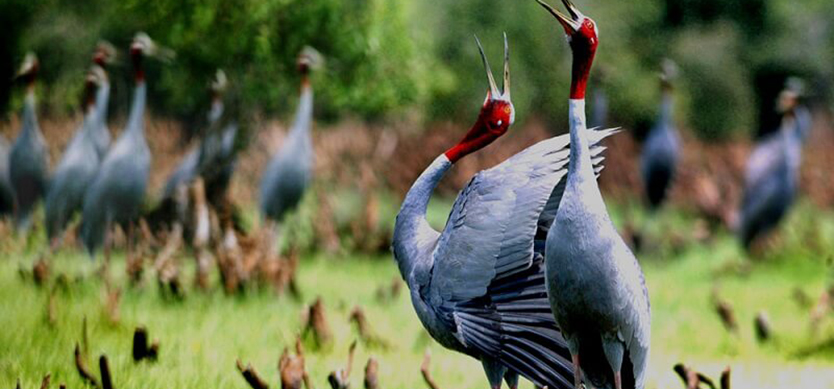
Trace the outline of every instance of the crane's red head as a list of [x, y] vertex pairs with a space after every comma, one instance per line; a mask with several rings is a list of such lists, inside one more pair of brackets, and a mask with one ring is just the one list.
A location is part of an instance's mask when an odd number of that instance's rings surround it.
[[136, 82], [144, 80], [144, 74], [142, 64], [142, 60], [144, 56], [154, 57], [164, 62], [169, 62], [174, 59], [176, 53], [172, 50], [156, 44], [145, 32], [140, 32], [135, 35], [130, 47], [130, 53], [134, 66]]
[[30, 52], [26, 54], [26, 55], [22, 64], [20, 68], [14, 78], [22, 78], [30, 89], [34, 87], [34, 85], [39, 68], [39, 61], [37, 57], [34, 53]]
[[565, 15], [547, 4], [542, 0], [535, 0], [555, 17], [562, 26], [567, 36], [573, 55], [572, 81], [570, 99], [584, 99], [587, 82], [598, 44], [598, 29], [595, 21], [581, 13], [569, 0], [562, 0], [570, 16]]
[[506, 33], [504, 39], [505, 54], [504, 59], [504, 69], [503, 92], [499, 91], [479, 39], [475, 38], [486, 70], [489, 84], [489, 89], [476, 123], [459, 143], [444, 153], [452, 163], [463, 157], [488, 145], [506, 133], [509, 127], [513, 124], [515, 117], [514, 107], [511, 101], [509, 65], [509, 53]]
[[115, 61], [117, 56], [117, 52], [112, 44], [106, 41], [100, 41], [97, 46], [92, 59], [94, 63], [102, 68], [106, 68], [107, 66]]

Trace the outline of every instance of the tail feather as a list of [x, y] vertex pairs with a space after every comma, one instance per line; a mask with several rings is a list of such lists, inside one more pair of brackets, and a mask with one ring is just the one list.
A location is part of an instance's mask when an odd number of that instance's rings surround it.
[[455, 317], [459, 336], [465, 345], [481, 354], [498, 360], [505, 364], [509, 370], [516, 372], [540, 386], [547, 386], [551, 388], [572, 388], [573, 372], [567, 345], [551, 312], [543, 276], [543, 258], [538, 254], [525, 271], [501, 275], [494, 280], [486, 296], [457, 306]]

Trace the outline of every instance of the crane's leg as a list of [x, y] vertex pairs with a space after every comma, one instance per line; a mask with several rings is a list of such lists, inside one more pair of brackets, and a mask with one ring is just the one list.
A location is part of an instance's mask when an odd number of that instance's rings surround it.
[[580, 364], [580, 358], [578, 354], [572, 354], [572, 361], [574, 373], [574, 381], [576, 389], [582, 389], [581, 383], [582, 379]]
[[602, 336], [602, 345], [604, 353], [614, 373], [615, 389], [621, 389], [621, 369], [625, 350], [625, 346], [618, 338], [617, 334], [608, 334]]
[[491, 389], [500, 389], [502, 380], [506, 373], [507, 369], [505, 365], [499, 361], [495, 359], [487, 357], [482, 357], [481, 361], [485, 372], [487, 376]]
[[519, 375], [517, 372], [508, 369], [504, 375], [504, 379], [509, 389], [518, 389]]

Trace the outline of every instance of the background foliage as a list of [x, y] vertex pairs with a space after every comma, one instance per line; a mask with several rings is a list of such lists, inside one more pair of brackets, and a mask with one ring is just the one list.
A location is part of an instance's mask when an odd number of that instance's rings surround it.
[[[508, 32], [512, 54], [513, 92], [519, 119], [542, 117], [561, 133], [566, 113], [563, 102], [569, 80], [569, 51], [558, 25], [535, 2], [487, 0], [396, 1], [392, 0], [93, 0], [83, 2], [63, 0], [0, 0], [0, 20], [6, 28], [0, 47], [0, 73], [11, 75], [26, 50], [36, 51], [42, 60], [44, 113], [63, 114], [73, 112], [78, 105], [82, 76], [96, 41], [103, 38], [124, 49], [136, 31], [143, 30], [178, 53], [172, 64], [150, 66], [154, 112], [187, 120], [202, 114], [208, 98], [204, 88], [217, 66], [225, 69], [236, 86], [233, 95], [245, 116], [283, 116], [291, 111], [298, 82], [294, 69], [295, 56], [306, 44], [317, 48], [327, 60], [316, 78], [318, 115], [323, 121], [354, 117], [375, 121], [406, 118], [468, 122], [475, 114], [486, 85], [472, 34], [480, 36], [495, 68], [500, 68], [501, 32]], [[605, 92], [610, 99], [611, 122], [635, 129], [638, 134], [649, 127], [655, 115], [658, 95], [656, 76], [661, 57], [672, 57], [682, 66], [679, 119], [705, 139], [722, 139], [739, 132], [763, 132], [775, 127], [773, 100], [788, 75], [801, 75], [808, 81], [810, 96], [816, 101], [829, 101], [834, 57], [834, 3], [823, 0], [796, 2], [785, 0], [659, 0], [619, 1], [585, 0], [577, 4], [599, 22], [602, 41], [590, 94]], [[127, 109], [129, 61], [114, 69], [117, 109]], [[0, 111], [9, 112], [19, 108], [20, 97], [10, 99], [8, 77], [4, 75], [0, 91]]]

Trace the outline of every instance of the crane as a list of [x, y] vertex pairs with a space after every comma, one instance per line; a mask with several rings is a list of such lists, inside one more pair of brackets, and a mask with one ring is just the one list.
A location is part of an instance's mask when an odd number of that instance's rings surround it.
[[584, 376], [585, 385], [597, 388], [644, 388], [650, 340], [650, 311], [648, 294], [642, 271], [634, 255], [619, 235], [608, 213], [595, 177], [590, 132], [586, 127], [585, 106], [586, 85], [599, 41], [595, 22], [581, 13], [569, 0], [561, 0], [570, 15], [566, 15], [540, 0], [536, 0], [558, 20], [565, 32], [573, 57], [569, 105], [570, 139], [570, 157], [564, 193], [546, 240], [545, 253], [546, 283], [552, 312], [566, 340], [571, 355], [576, 389], [580, 388]]
[[665, 198], [669, 188], [674, 179], [680, 151], [680, 142], [678, 132], [673, 122], [673, 81], [677, 74], [676, 65], [671, 60], [667, 59], [662, 63], [661, 84], [662, 101], [658, 121], [649, 133], [644, 145], [642, 154], [641, 169], [645, 194], [651, 209], [655, 209], [661, 205]]
[[84, 195], [88, 187], [95, 177], [102, 159], [98, 152], [96, 142], [96, 135], [100, 134], [100, 129], [105, 126], [103, 122], [104, 116], [96, 104], [97, 97], [105, 86], [107, 76], [102, 68], [97, 65], [93, 65], [86, 79], [86, 95], [84, 105], [84, 118], [82, 124], [73, 137], [63, 155], [53, 175], [49, 190], [45, 200], [45, 215], [47, 234], [51, 249], [55, 250], [60, 242], [61, 233], [76, 211], [80, 211], [84, 200]]
[[107, 153], [94, 180], [85, 194], [82, 215], [82, 240], [92, 258], [99, 246], [105, 245], [105, 264], [109, 262], [110, 244], [109, 234], [113, 223], [127, 224], [128, 246], [128, 255], [132, 249], [133, 221], [140, 209], [147, 185], [151, 159], [151, 154], [144, 136], [144, 114], [146, 102], [146, 83], [143, 62], [144, 57], [158, 57], [164, 59], [174, 56], [171, 51], [159, 46], [146, 34], [141, 32], [136, 34], [130, 46], [130, 53], [134, 68], [135, 87], [132, 104], [126, 127], [113, 146]]
[[0, 134], [0, 217], [9, 215], [13, 215], [14, 205], [14, 194], [9, 175], [9, 162], [10, 146], [6, 137], [2, 134]]
[[776, 227], [786, 214], [795, 200], [798, 187], [798, 178], [801, 161], [801, 149], [812, 124], [810, 114], [798, 101], [798, 93], [787, 88], [780, 95], [778, 106], [783, 115], [780, 130], [770, 134], [758, 143], [747, 162], [743, 196], [739, 211], [738, 237], [744, 249], [750, 251], [757, 238], [765, 235]]
[[31, 223], [31, 214], [34, 208], [44, 195], [48, 184], [48, 164], [46, 146], [38, 122], [36, 112], [35, 83], [40, 64], [34, 53], [28, 53], [17, 75], [25, 80], [27, 88], [24, 106], [22, 128], [11, 149], [9, 157], [9, 175], [13, 190], [15, 202], [14, 212], [16, 229], [27, 231]]
[[[272, 238], [270, 242], [271, 246], [278, 241], [278, 225], [290, 210], [296, 208], [311, 182], [314, 157], [311, 135], [313, 112], [313, 92], [309, 77], [310, 70], [318, 63], [318, 53], [308, 47], [300, 54], [297, 64], [298, 70], [301, 75], [301, 95], [294, 122], [280, 149], [273, 155], [261, 179], [260, 188], [260, 209], [262, 217], [267, 221], [267, 229]], [[270, 250], [275, 251], [273, 246]]]
[[[544, 281], [543, 240], [561, 196], [568, 157], [568, 137], [564, 135], [539, 142], [492, 168], [478, 173], [458, 195], [443, 232], [435, 231], [426, 220], [427, 207], [433, 191], [448, 170], [460, 159], [487, 146], [507, 132], [515, 117], [510, 91], [509, 52], [505, 34], [504, 79], [503, 92], [498, 90], [483, 49], [478, 45], [487, 74], [489, 89], [476, 122], [460, 142], [436, 158], [409, 189], [396, 219], [392, 249], [401, 274], [409, 288], [412, 302], [419, 319], [431, 336], [445, 347], [481, 360], [491, 388], [499, 389], [503, 378], [511, 389], [517, 388], [519, 374], [539, 385], [554, 388], [570, 388], [571, 369], [565, 342], [550, 312]], [[603, 147], [597, 143], [615, 131], [592, 131], [592, 155], [600, 171]]]
[[[178, 186], [191, 183], [198, 175], [203, 178], [209, 200], [221, 198], [226, 192], [234, 167], [234, 148], [237, 126], [234, 121], [221, 126], [224, 109], [223, 94], [227, 87], [228, 83], [225, 73], [218, 69], [210, 88], [212, 100], [211, 108], [208, 114], [208, 125], [207, 134], [200, 144], [189, 152], [171, 175], [166, 183], [163, 193], [163, 199], [172, 198]], [[217, 205], [216, 199], [212, 204]]]

